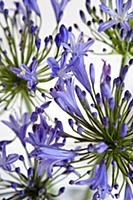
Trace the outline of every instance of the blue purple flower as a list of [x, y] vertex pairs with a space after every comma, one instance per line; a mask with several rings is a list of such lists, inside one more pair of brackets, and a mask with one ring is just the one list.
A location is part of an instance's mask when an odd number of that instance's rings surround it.
[[47, 60], [48, 63], [52, 70], [51, 76], [54, 77], [58, 77], [62, 79], [62, 78], [65, 79], [63, 78], [67, 78], [70, 76], [67, 74], [69, 71], [68, 67], [67, 69], [66, 59], [66, 55], [67, 57], [66, 53], [63, 53], [61, 57], [60, 63], [59, 65], [55, 58], [49, 57]]
[[26, 6], [28, 10], [33, 10], [36, 14], [40, 16], [40, 10], [38, 5], [37, 0], [23, 0], [24, 5]]
[[18, 116], [16, 116], [16, 118], [12, 115], [9, 116], [9, 120], [11, 121], [3, 120], [1, 121], [10, 128], [16, 135], [21, 141], [23, 145], [25, 145], [25, 141], [26, 133], [27, 129], [31, 122], [30, 121], [30, 115], [28, 113], [24, 113], [22, 116], [22, 117], [20, 120]]
[[46, 120], [42, 114], [39, 114], [40, 119], [40, 123], [38, 124], [34, 124], [33, 127], [33, 133], [31, 132], [29, 132], [29, 136], [30, 137], [26, 138], [26, 142], [30, 143], [35, 149], [30, 153], [31, 157], [34, 157], [39, 160], [39, 162], [38, 175], [41, 176], [45, 169], [49, 177], [53, 177], [52, 176], [53, 167], [58, 166], [65, 166], [66, 163], [72, 160], [73, 160], [76, 155], [75, 152], [67, 150], [62, 148], [64, 145], [66, 140], [62, 124], [57, 118], [55, 121], [55, 126], [53, 127], [47, 124]]
[[131, 187], [129, 183], [127, 181], [126, 184], [125, 191], [124, 200], [132, 200], [133, 198], [133, 192]]
[[[97, 93], [95, 87], [95, 72], [93, 64], [90, 64], [90, 78], [91, 82], [90, 86], [91, 90], [87, 88], [86, 80], [88, 77], [85, 67], [82, 71], [79, 66], [79, 72], [77, 69], [77, 74], [73, 73], [82, 86], [86, 89], [82, 89], [77, 85], [73, 85], [72, 88], [67, 86], [71, 83], [69, 79], [64, 81], [60, 81], [56, 84], [55, 88], [51, 90], [51, 93], [58, 105], [74, 119], [69, 120], [69, 123], [76, 135], [69, 134], [69, 137], [77, 140], [79, 144], [86, 143], [83, 149], [81, 148], [75, 150], [76, 154], [76, 158], [85, 168], [83, 161], [86, 161], [86, 167], [93, 168], [91, 169], [95, 171], [93, 177], [82, 181], [78, 180], [70, 183], [81, 184], [82, 185], [88, 184], [92, 190], [97, 189], [98, 191], [94, 194], [93, 199], [106, 199], [106, 194], [110, 193], [112, 188], [108, 186], [107, 179], [107, 170], [110, 165], [115, 161], [116, 165], [112, 165], [112, 173], [114, 173], [114, 167], [123, 174], [123, 179], [125, 175], [128, 179], [129, 170], [132, 166], [132, 159], [130, 159], [128, 155], [132, 152], [132, 143], [130, 137], [132, 137], [132, 115], [131, 111], [133, 106], [131, 96], [131, 94], [128, 90], [124, 93], [124, 81], [128, 70], [128, 66], [124, 66], [120, 76], [115, 79], [112, 84], [111, 77], [111, 66], [104, 61], [103, 68], [100, 79], [100, 91], [101, 92]], [[115, 175], [112, 180], [112, 186], [117, 183], [118, 177]], [[104, 160], [100, 164], [97, 170], [93, 166], [99, 164], [99, 160]], [[79, 77], [82, 77], [82, 81], [80, 81]], [[83, 70], [86, 74], [85, 77]], [[116, 193], [115, 196], [119, 196]], [[79, 101], [80, 104], [76, 103]], [[126, 166], [129, 165], [129, 168]], [[95, 163], [94, 165], [91, 163]], [[76, 96], [78, 99], [77, 101]]]
[[2, 149], [0, 157], [0, 167], [4, 169], [4, 170], [11, 171], [12, 170], [11, 165], [12, 164], [18, 160], [19, 156], [18, 154], [9, 154], [7, 157], [6, 152], [6, 143], [4, 143], [2, 147]]
[[51, 94], [55, 100], [64, 111], [69, 112], [70, 112], [79, 116], [83, 116], [82, 115], [78, 107], [75, 96], [74, 91], [74, 83], [72, 79], [68, 79], [64, 81], [63, 80], [59, 82], [59, 88], [58, 85], [56, 90], [56, 88], [51, 90]]
[[62, 17], [64, 9], [65, 8], [67, 4], [70, 0], [60, 0], [60, 3], [59, 0], [51, 0], [52, 7], [53, 7], [56, 19], [57, 23], [59, 23]]
[[53, 145], [46, 146], [44, 145], [38, 149], [35, 150], [31, 152], [31, 156], [35, 156], [36, 157], [40, 160], [38, 172], [39, 176], [41, 176], [44, 170], [45, 169], [47, 173], [48, 177], [52, 177], [53, 167], [58, 166], [62, 166], [62, 167], [66, 165], [69, 161], [72, 161], [75, 157], [76, 156], [75, 152], [67, 150], [52, 146]]
[[132, 0], [127, 0], [127, 2], [125, 3], [123, 3], [123, 0], [116, 0], [116, 11], [115, 11], [108, 7], [104, 4], [102, 4], [100, 5], [100, 9], [104, 12], [108, 14], [112, 17], [112, 19], [103, 23], [100, 24], [98, 31], [100, 32], [104, 31], [109, 28], [120, 23], [120, 24], [125, 30], [129, 30], [131, 29], [130, 22], [129, 24], [128, 19], [133, 18], [133, 12], [128, 13], [128, 12], [132, 5]]
[[20, 68], [18, 68], [10, 67], [10, 70], [18, 76], [18, 77], [27, 81], [27, 85], [30, 90], [35, 90], [35, 85], [36, 85], [38, 80], [36, 76], [36, 72], [38, 64], [37, 60], [35, 58], [32, 63], [30, 68], [24, 64], [21, 65]]
[[84, 42], [84, 34], [82, 31], [80, 34], [77, 39], [77, 41], [75, 35], [71, 32], [69, 32], [69, 39], [70, 43], [66, 44], [68, 43], [63, 43], [63, 45], [65, 48], [67, 52], [71, 53], [74, 58], [74, 59], [81, 56], [87, 56], [87, 54], [90, 50], [89, 51], [90, 46], [92, 46], [94, 42], [94, 40], [92, 39], [88, 39], [88, 41]]
[[92, 190], [96, 190], [97, 188], [98, 192], [95, 193], [93, 197], [94, 199], [98, 199], [98, 198], [102, 200], [105, 199], [106, 195], [106, 194], [110, 194], [111, 190], [111, 188], [108, 183], [107, 173], [106, 166], [105, 162], [102, 160], [99, 166], [96, 166], [94, 172], [94, 176], [85, 180], [82, 180], [74, 181], [73, 184], [80, 185], [88, 185]]

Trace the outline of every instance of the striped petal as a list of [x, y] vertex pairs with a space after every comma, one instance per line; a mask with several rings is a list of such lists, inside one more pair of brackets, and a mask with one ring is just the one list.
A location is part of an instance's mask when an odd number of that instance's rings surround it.
[[101, 32], [106, 30], [114, 25], [118, 23], [118, 21], [112, 20], [105, 22], [101, 24], [100, 25], [98, 29], [98, 32]]

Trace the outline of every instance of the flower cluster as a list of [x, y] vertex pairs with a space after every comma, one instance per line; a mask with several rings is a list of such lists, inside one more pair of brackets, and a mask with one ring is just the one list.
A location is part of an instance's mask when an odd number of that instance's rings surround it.
[[[113, 199], [122, 199], [122, 192], [124, 196], [123, 200], [133, 200], [133, 94], [127, 89], [125, 80], [133, 62], [133, 21], [132, 0], [117, 0], [113, 1], [101, 0], [98, 8], [94, 6], [90, 0], [86, 0], [85, 5], [91, 19], [88, 21], [84, 11], [80, 9], [80, 16], [83, 23], [89, 27], [91, 37], [89, 37], [81, 31], [78, 24], [74, 24], [75, 28], [80, 32], [78, 37], [76, 37], [71, 26], [68, 29], [64, 24], [60, 25], [64, 10], [70, 0], [49, 0], [53, 9], [56, 21], [56, 25], [52, 35], [45, 37], [43, 44], [40, 35], [42, 20], [40, 9], [37, 0], [24, 0], [19, 2], [15, 1], [13, 9], [7, 9], [4, 1], [0, 1], [0, 15], [1, 19], [0, 26], [2, 33], [0, 40], [0, 102], [1, 110], [11, 108], [16, 99], [20, 99], [19, 115], [16, 107], [15, 114], [10, 114], [8, 119], [2, 120], [2, 123], [8, 127], [16, 136], [11, 140], [0, 140], [0, 169], [1, 173], [0, 182], [0, 197], [3, 200], [18, 199], [37, 200], [53, 200], [64, 192], [65, 189], [63, 181], [63, 187], [57, 187], [57, 183], [67, 178], [66, 182], [71, 186], [88, 186], [88, 190], [92, 192], [90, 196], [85, 199], [100, 200], [106, 200], [108, 196]], [[119, 73], [113, 80], [111, 73], [111, 66], [106, 60], [102, 59], [103, 64], [101, 74], [98, 80], [94, 65], [90, 59], [89, 70], [87, 70], [86, 59], [90, 53], [95, 54], [93, 47], [94, 41], [98, 41], [112, 48], [109, 54], [116, 53], [121, 54], [122, 61]], [[46, 113], [45, 109], [48, 109], [53, 100], [69, 116], [68, 125], [71, 129], [70, 133], [63, 128], [63, 121], [57, 118], [54, 119]], [[18, 146], [22, 149], [21, 153], [16, 152], [10, 153], [8, 147], [14, 144], [17, 138]], [[54, 78], [58, 81], [49, 90], [40, 84], [49, 81]], [[23, 111], [23, 102], [26, 104], [28, 113]], [[67, 147], [71, 138], [72, 143], [71, 148]], [[74, 173], [74, 177], [69, 178], [70, 173]], [[98, 89], [96, 82], [100, 83]], [[106, 49], [102, 48], [105, 54]]]
[[[89, 29], [90, 34], [92, 35], [94, 39], [102, 44], [104, 44], [102, 50], [104, 55], [105, 54], [112, 54], [117, 53], [122, 55], [123, 57], [123, 63], [122, 65], [126, 64], [127, 61], [132, 58], [133, 54], [133, 19], [132, 4], [132, 0], [128, 0], [125, 2], [122, 0], [109, 1], [99, 0], [98, 5], [94, 5], [93, 1], [87, 0], [86, 1], [86, 9], [89, 15], [89, 17], [87, 17], [87, 16], [83, 10], [80, 10], [80, 16], [82, 21]], [[76, 23], [75, 26], [78, 30], [80, 28], [79, 27]], [[101, 50], [100, 51], [102, 54]]]
[[[131, 192], [130, 184], [132, 184], [132, 165], [133, 161], [132, 154], [133, 142], [132, 138], [133, 132], [133, 117], [132, 113], [133, 107], [133, 98], [129, 90], [124, 90], [125, 85], [124, 81], [129, 67], [128, 65], [123, 66], [120, 76], [111, 81], [111, 66], [103, 60], [103, 68], [100, 80], [100, 90], [98, 93], [95, 88], [95, 71], [94, 66], [91, 62], [89, 70], [89, 78], [88, 76], [84, 62], [84, 57], [87, 55], [88, 49], [93, 43], [92, 39], [86, 42], [83, 41], [83, 36], [82, 32], [76, 42], [72, 32], [68, 30], [68, 38], [67, 43], [61, 42], [65, 49], [62, 55], [61, 68], [53, 58], [48, 58], [48, 63], [52, 69], [52, 73], [59, 78], [54, 88], [51, 89], [51, 95], [62, 109], [72, 117], [69, 120], [69, 124], [77, 136], [73, 136], [72, 134], [67, 134], [68, 137], [72, 138], [77, 142], [81, 144], [81, 148], [76, 151], [76, 160], [70, 163], [75, 163], [80, 162], [80, 167], [86, 167], [89, 171], [90, 178], [83, 180], [70, 181], [70, 184], [89, 185], [90, 189], [97, 190], [94, 194], [93, 199], [106, 199], [106, 193], [118, 198], [125, 184]], [[110, 169], [113, 176], [109, 184], [108, 180], [107, 172]], [[84, 91], [80, 86], [74, 84], [74, 75], [83, 87]], [[119, 174], [121, 174], [123, 178], [123, 182], [118, 185]], [[127, 194], [125, 190], [125, 195], [129, 195], [130, 199], [132, 199], [132, 192]], [[113, 195], [113, 189], [119, 190]], [[82, 143], [84, 143], [84, 148], [82, 148]], [[70, 55], [71, 54], [68, 62], [67, 59]], [[84, 163], [86, 160], [86, 166]], [[126, 196], [124, 200], [127, 200]]]
[[[46, 62], [46, 59], [54, 45], [53, 42], [55, 38], [54, 34], [45, 37], [43, 42], [40, 37], [40, 33], [42, 21], [40, 10], [36, 0], [32, 1], [28, 0], [24, 0], [23, 2], [14, 1], [14, 9], [7, 9], [4, 1], [0, 1], [0, 16], [1, 18], [0, 29], [2, 33], [2, 37], [0, 39], [0, 89], [1, 95], [0, 99], [1, 105], [1, 110], [10, 108], [18, 98], [27, 105], [27, 106], [30, 111], [30, 107], [37, 105], [37, 102], [44, 101], [40, 94], [48, 93], [47, 89], [42, 88], [41, 83], [43, 83], [51, 80], [50, 71], [48, 66]], [[68, 1], [62, 1], [60, 6], [56, 1], [51, 1], [57, 19], [55, 33], [58, 28], [58, 25], [61, 19], [62, 13], [63, 15], [63, 10], [66, 5]], [[57, 49], [56, 46], [54, 46], [56, 58], [59, 55], [56, 53]]]
[[[66, 139], [61, 121], [55, 119], [54, 127], [48, 124], [46, 117], [44, 114], [44, 108], [49, 105], [48, 101], [46, 104], [38, 108], [30, 116], [28, 113], [24, 113], [20, 119], [16, 116], [10, 115], [9, 121], [3, 120], [3, 123], [7, 125], [15, 134], [17, 138], [19, 138], [21, 144], [24, 149], [25, 153], [21, 155], [17, 154], [11, 154], [7, 155], [6, 150], [7, 146], [15, 141], [0, 141], [1, 148], [0, 163], [0, 168], [6, 173], [7, 178], [3, 175], [0, 180], [0, 196], [6, 199], [40, 199], [49, 200], [54, 198], [58, 196], [64, 192], [65, 187], [60, 188], [57, 194], [52, 194], [51, 189], [52, 185], [54, 184], [62, 178], [65, 178], [70, 172], [69, 168], [70, 168], [69, 162], [73, 160], [76, 155], [74, 151], [70, 150], [66, 150], [64, 147]], [[32, 151], [28, 151], [28, 144], [32, 145], [33, 149]], [[33, 127], [31, 131], [27, 131], [29, 127]]]

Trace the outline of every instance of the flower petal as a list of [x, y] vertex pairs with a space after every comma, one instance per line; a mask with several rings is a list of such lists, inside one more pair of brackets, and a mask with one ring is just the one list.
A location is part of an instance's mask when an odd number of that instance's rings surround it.
[[100, 9], [105, 12], [109, 14], [113, 17], [117, 16], [116, 15], [116, 14], [113, 10], [102, 4], [101, 6], [100, 4]]
[[121, 22], [122, 25], [125, 30], [129, 31], [131, 28], [130, 23], [129, 25], [128, 21], [125, 20]]
[[133, 18], [133, 12], [130, 13], [126, 15], [128, 16], [126, 17], [127, 19], [132, 18]]
[[118, 14], [118, 15], [122, 16], [123, 6], [123, 0], [116, 0], [116, 6]]
[[99, 32], [105, 31], [107, 29], [118, 23], [119, 22], [114, 20], [110, 20], [108, 21], [107, 21], [103, 23], [101, 23], [98, 29]]

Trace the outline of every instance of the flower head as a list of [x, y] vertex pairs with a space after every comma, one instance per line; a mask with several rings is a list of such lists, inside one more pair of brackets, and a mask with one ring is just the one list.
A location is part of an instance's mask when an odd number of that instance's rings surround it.
[[130, 184], [126, 182], [125, 192], [124, 199], [125, 200], [132, 200], [133, 198], [133, 192], [130, 185], [128, 185]]
[[64, 9], [65, 8], [67, 4], [70, 0], [60, 0], [60, 3], [59, 0], [51, 0], [52, 7], [53, 7], [56, 19], [57, 23], [59, 23], [62, 17]]
[[100, 24], [98, 31], [100, 32], [105, 30], [119, 23], [120, 23], [122, 27], [126, 30], [130, 30], [131, 29], [130, 25], [128, 21], [128, 19], [133, 18], [133, 12], [128, 13], [128, 10], [131, 8], [132, 4], [132, 0], [126, 0], [128, 1], [124, 4], [122, 0], [116, 0], [116, 10], [117, 10], [116, 12], [113, 10], [109, 8], [104, 4], [102, 4], [100, 5], [100, 9], [104, 12], [105, 12], [110, 15], [113, 19], [110, 20], [106, 22]]
[[63, 43], [63, 45], [65, 48], [67, 52], [71, 53], [74, 58], [76, 57], [85, 56], [87, 55], [88, 51], [90, 51], [89, 49], [92, 44], [94, 43], [94, 40], [93, 39], [89, 39], [87, 42], [84, 42], [84, 36], [83, 32], [79, 33], [81, 34], [79, 35], [77, 41], [76, 38], [72, 32], [69, 32], [69, 37], [70, 45], [69, 43], [67, 44], [68, 43]]
[[[61, 121], [55, 118], [55, 123], [54, 127], [48, 124], [47, 118], [44, 114], [44, 109], [49, 105], [48, 101], [39, 108], [38, 106], [34, 112], [36, 112], [37, 118], [33, 120], [33, 114], [31, 114], [30, 121], [32, 128], [30, 131], [28, 136], [27, 124], [29, 124], [29, 115], [25, 113], [22, 117], [22, 127], [20, 127], [16, 119], [12, 116], [10, 116], [11, 122], [5, 121], [3, 122], [6, 124], [16, 133], [16, 138], [18, 138], [21, 142], [24, 154], [19, 155], [15, 153], [13, 154], [6, 155], [6, 144], [13, 144], [14, 140], [10, 141], [0, 141], [1, 148], [0, 157], [0, 168], [5, 171], [1, 176], [0, 182], [4, 188], [1, 188], [0, 197], [5, 198], [9, 198], [14, 199], [14, 197], [18, 199], [26, 198], [27, 199], [31, 199], [35, 198], [38, 199], [42, 198], [46, 200], [49, 198], [54, 199], [52, 198], [57, 197], [63, 193], [66, 187], [62, 187], [55, 193], [51, 192], [51, 188], [53, 185], [55, 180], [60, 176], [65, 177], [69, 173], [74, 172], [76, 173], [74, 169], [68, 165], [68, 162], [75, 158], [75, 152], [67, 150], [64, 147], [65, 141], [66, 139]], [[34, 149], [31, 153], [28, 143], [30, 143]], [[5, 178], [5, 174], [8, 174], [9, 180]], [[53, 174], [53, 167], [55, 172]], [[13, 190], [11, 193], [9, 189]], [[24, 166], [25, 170], [22, 170]], [[23, 135], [23, 140], [22, 139], [22, 133]], [[25, 142], [23, 146], [23, 142]]]
[[[124, 92], [124, 81], [128, 70], [128, 66], [124, 66], [120, 76], [115, 79], [112, 84], [111, 77], [111, 67], [104, 61], [102, 73], [100, 79], [100, 91], [101, 92], [97, 93], [95, 87], [95, 75], [94, 66], [90, 65], [90, 81], [91, 93], [87, 88], [84, 82], [79, 81], [85, 89], [84, 91], [78, 86], [73, 85], [71, 89], [74, 92], [70, 95], [70, 87], [67, 91], [68, 84], [67, 80], [64, 81], [63, 88], [60, 84], [55, 86], [51, 93], [55, 100], [62, 109], [70, 115], [73, 120], [68, 120], [71, 127], [77, 135], [76, 138], [81, 145], [84, 141], [84, 149], [80, 148], [76, 150], [76, 157], [83, 167], [86, 160], [86, 166], [89, 170], [94, 171], [94, 175], [88, 179], [84, 180], [73, 181], [70, 183], [83, 184], [88, 184], [92, 190], [98, 190], [94, 195], [93, 199], [106, 199], [106, 194], [112, 194], [110, 193], [113, 188], [117, 182], [118, 177], [115, 175], [113, 175], [112, 180], [112, 187], [109, 187], [107, 180], [107, 171], [110, 166], [112, 169], [112, 174], [114, 174], [114, 170], [118, 170], [123, 175], [123, 179], [127, 179], [131, 180], [131, 174], [129, 177], [129, 174], [132, 168], [132, 156], [124, 156], [129, 155], [132, 151], [132, 143], [131, 138], [133, 133], [132, 130], [132, 115], [131, 111], [133, 107], [132, 100], [132, 95], [128, 90]], [[77, 72], [78, 76], [81, 74], [83, 75], [83, 71]], [[71, 98], [74, 97], [69, 103], [69, 94]], [[75, 138], [71, 133], [68, 137]], [[100, 163], [98, 168], [93, 167]], [[76, 74], [75, 77], [79, 80]], [[90, 96], [89, 101], [88, 98], [89, 94]], [[77, 103], [80, 102], [80, 105]]]
[[16, 68], [10, 67], [10, 70], [18, 76], [18, 77], [23, 79], [27, 81], [27, 85], [30, 90], [35, 90], [35, 86], [36, 86], [38, 79], [37, 81], [36, 72], [38, 64], [37, 60], [35, 59], [32, 64], [31, 68], [29, 68], [24, 64], [21, 65], [20, 68]]
[[9, 116], [10, 121], [2, 120], [2, 122], [10, 128], [16, 135], [21, 141], [23, 145], [25, 145], [25, 141], [26, 133], [27, 129], [31, 122], [30, 121], [30, 115], [27, 113], [25, 113], [23, 114], [21, 119], [17, 118], [19, 117], [17, 115], [15, 120], [15, 117], [12, 115]]
[[77, 185], [89, 185], [92, 190], [96, 190], [96, 189], [99, 191], [94, 194], [93, 199], [94, 197], [97, 198], [95, 197], [102, 199], [100, 200], [105, 199], [106, 195], [106, 193], [110, 193], [111, 189], [111, 188], [108, 184], [107, 174], [105, 162], [103, 161], [101, 161], [100, 165], [95, 167], [94, 172], [94, 177], [89, 178], [85, 180], [74, 181], [73, 183]]
[[23, 0], [24, 5], [26, 6], [29, 11], [33, 10], [36, 14], [40, 16], [40, 11], [39, 7], [37, 3], [37, 0]]
[[[22, 105], [24, 103], [31, 112], [32, 107], [38, 106], [44, 99], [44, 94], [48, 91], [43, 88], [41, 83], [49, 81], [54, 77], [50, 77], [50, 69], [48, 65], [47, 67], [46, 61], [49, 54], [52, 49], [53, 41], [56, 34], [52, 36], [47, 36], [44, 40], [44, 45], [40, 37], [41, 21], [41, 17], [37, 18], [37, 16], [32, 13], [31, 10], [35, 10], [36, 14], [40, 16], [40, 12], [38, 7], [37, 0], [25, 0], [22, 2], [14, 2], [12, 9], [10, 10], [6, 8], [2, 0], [1, 3], [1, 9], [0, 16], [5, 19], [1, 21], [1, 25], [0, 30], [3, 34], [0, 40], [0, 74], [1, 96], [0, 100], [1, 106], [1, 111], [6, 110], [12, 107], [16, 101], [17, 97]], [[5, 50], [5, 46], [7, 47]]]
[[9, 154], [7, 157], [6, 152], [6, 143], [4, 143], [2, 147], [2, 149], [0, 157], [0, 167], [4, 169], [4, 170], [11, 171], [12, 170], [11, 167], [12, 163], [13, 163], [18, 160], [19, 156], [18, 154]]

